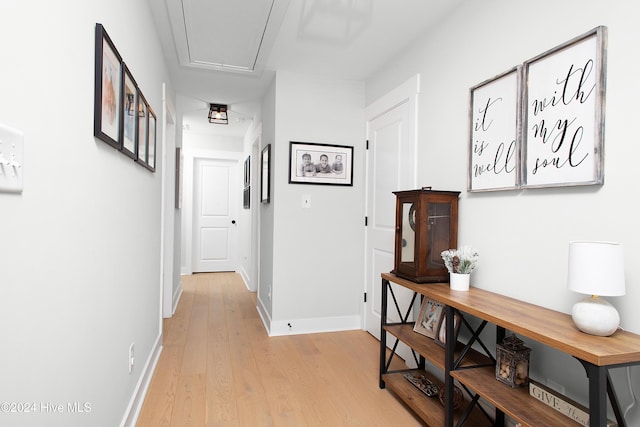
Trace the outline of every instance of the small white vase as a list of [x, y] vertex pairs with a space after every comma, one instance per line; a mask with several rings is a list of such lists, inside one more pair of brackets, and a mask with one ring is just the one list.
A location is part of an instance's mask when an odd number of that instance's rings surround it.
[[468, 291], [470, 282], [470, 274], [450, 273], [450, 289], [460, 291]]

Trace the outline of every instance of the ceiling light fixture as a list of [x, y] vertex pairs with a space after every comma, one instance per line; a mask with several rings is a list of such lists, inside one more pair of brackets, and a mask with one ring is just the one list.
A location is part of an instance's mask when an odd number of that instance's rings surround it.
[[208, 118], [210, 123], [217, 124], [223, 124], [227, 125], [229, 123], [227, 111], [228, 112], [227, 105], [219, 104], [215, 104], [211, 103]]

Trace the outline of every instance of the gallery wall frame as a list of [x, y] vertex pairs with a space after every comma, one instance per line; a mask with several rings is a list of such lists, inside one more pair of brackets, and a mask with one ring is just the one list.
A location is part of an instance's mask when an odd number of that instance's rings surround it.
[[97, 22], [95, 30], [95, 71], [94, 94], [94, 136], [115, 148], [120, 148], [122, 142], [120, 138], [121, 130], [121, 101], [122, 59], [111, 39], [102, 25]]
[[600, 26], [523, 63], [523, 148], [521, 162], [522, 188], [604, 184], [603, 164], [607, 33], [606, 27]]
[[249, 186], [250, 185], [251, 173], [251, 156], [249, 156], [245, 159], [244, 164], [244, 170], [243, 187], [245, 188]]
[[266, 204], [270, 203], [270, 194], [271, 190], [270, 185], [271, 151], [271, 144], [267, 144], [263, 149], [261, 153], [261, 202]]
[[519, 189], [519, 162], [521, 134], [520, 124], [521, 86], [521, 68], [517, 66], [475, 86], [470, 89], [470, 107], [469, 111], [470, 135], [470, 144], [468, 150], [468, 164], [467, 189], [470, 192]]
[[136, 145], [137, 149], [136, 162], [145, 167], [147, 166], [148, 156], [148, 116], [149, 106], [143, 94], [138, 90], [137, 116], [136, 135]]
[[95, 34], [94, 108], [94, 136], [112, 146], [152, 172], [156, 172], [157, 156], [157, 117], [142, 93], [131, 72], [108, 35], [102, 24], [96, 23]]
[[156, 155], [157, 131], [157, 119], [155, 113], [151, 107], [147, 103], [147, 110], [148, 114], [147, 123], [147, 161], [145, 165], [150, 171], [155, 172], [156, 168]]
[[244, 171], [243, 194], [243, 209], [250, 209], [251, 203], [250, 204], [251, 194], [251, 187], [250, 182], [251, 176], [251, 156], [248, 156], [244, 162]]
[[122, 143], [120, 147], [122, 152], [133, 159], [137, 157], [136, 136], [136, 115], [138, 100], [138, 90], [137, 85], [125, 63], [122, 64], [122, 72], [121, 119], [121, 129], [120, 136]]
[[354, 148], [351, 146], [290, 141], [289, 160], [289, 184], [311, 184], [353, 186], [353, 154]]
[[251, 190], [250, 186], [243, 189], [243, 208], [246, 209], [250, 209], [250, 205], [251, 205], [250, 201], [251, 195]]

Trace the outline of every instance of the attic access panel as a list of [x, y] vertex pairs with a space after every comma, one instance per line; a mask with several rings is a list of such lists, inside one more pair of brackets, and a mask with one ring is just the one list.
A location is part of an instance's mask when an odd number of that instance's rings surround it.
[[288, 0], [235, 0], [231, 2], [220, 0], [166, 0], [175, 42], [180, 64], [194, 67], [236, 72], [259, 72], [262, 68], [284, 16]]

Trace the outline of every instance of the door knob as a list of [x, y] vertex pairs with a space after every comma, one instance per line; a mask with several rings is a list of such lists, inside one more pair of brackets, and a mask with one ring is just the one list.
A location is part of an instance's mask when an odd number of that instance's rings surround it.
[[236, 224], [236, 221], [234, 220], [232, 220], [232, 224]]

